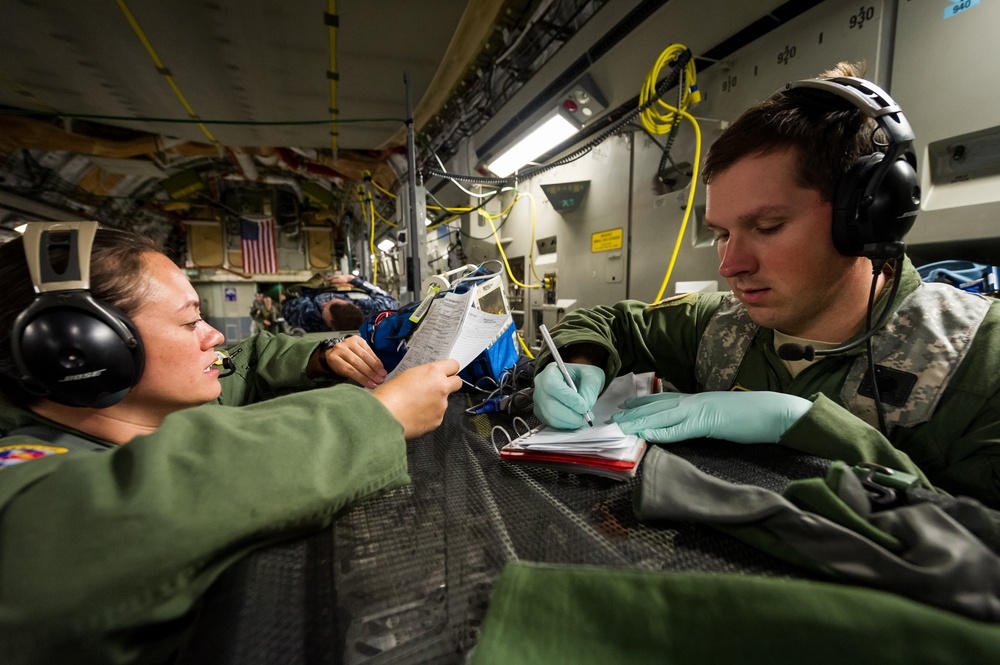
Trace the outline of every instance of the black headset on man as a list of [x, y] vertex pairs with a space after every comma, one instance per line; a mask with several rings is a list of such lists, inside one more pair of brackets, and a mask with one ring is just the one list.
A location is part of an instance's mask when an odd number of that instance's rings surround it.
[[[867, 331], [855, 341], [829, 349], [816, 351], [812, 346], [782, 344], [777, 355], [786, 360], [812, 359], [817, 356], [841, 354], [864, 343], [868, 351], [869, 376], [880, 377], [872, 355], [871, 338], [885, 324], [897, 294], [900, 280], [894, 278], [886, 305], [874, 326], [871, 321], [877, 278], [887, 260], [902, 258], [905, 248], [903, 239], [912, 227], [920, 207], [920, 189], [912, 143], [914, 134], [901, 109], [884, 90], [869, 81], [853, 77], [802, 79], [786, 84], [784, 92], [809, 97], [821, 104], [843, 104], [838, 100], [845, 100], [875, 121], [888, 138], [883, 150], [860, 157], [838, 181], [832, 204], [832, 230], [834, 245], [841, 254], [870, 258], [873, 268], [872, 288], [868, 306]], [[886, 432], [885, 421], [878, 378], [870, 382], [881, 431]]]
[[814, 98], [822, 104], [836, 103], [837, 99], [845, 100], [875, 121], [888, 138], [885, 150], [861, 157], [839, 180], [833, 200], [833, 239], [838, 252], [850, 256], [864, 256], [875, 260], [901, 257], [904, 249], [902, 240], [914, 223], [920, 204], [920, 190], [912, 144], [914, 134], [901, 109], [885, 91], [867, 80], [851, 77], [801, 79], [785, 85], [784, 91]]
[[[839, 104], [838, 100], [845, 100], [876, 122], [886, 135], [887, 141], [884, 152], [877, 151], [859, 158], [838, 181], [832, 204], [832, 230], [835, 247], [843, 255], [868, 257], [873, 262], [873, 284], [886, 260], [902, 257], [905, 249], [903, 238], [912, 227], [920, 207], [920, 190], [912, 144], [914, 134], [901, 109], [884, 90], [867, 80], [853, 77], [836, 77], [799, 80], [785, 84], [784, 91], [811, 97], [822, 104]], [[900, 279], [893, 281], [888, 302], [878, 322], [869, 328], [865, 335], [851, 343], [831, 349], [816, 351], [810, 346], [784, 344], [778, 350], [779, 356], [787, 360], [812, 359], [816, 356], [840, 354], [868, 341], [885, 323], [896, 295]]]

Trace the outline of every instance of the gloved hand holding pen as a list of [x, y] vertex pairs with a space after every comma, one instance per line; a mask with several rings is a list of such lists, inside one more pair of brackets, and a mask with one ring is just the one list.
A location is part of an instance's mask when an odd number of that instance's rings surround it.
[[567, 382], [557, 364], [553, 362], [546, 366], [534, 379], [534, 413], [540, 420], [554, 428], [571, 430], [581, 428], [587, 424], [586, 415], [593, 407], [604, 386], [605, 376], [603, 369], [592, 365], [573, 363], [566, 363], [565, 367], [575, 383], [577, 390], [573, 389]]

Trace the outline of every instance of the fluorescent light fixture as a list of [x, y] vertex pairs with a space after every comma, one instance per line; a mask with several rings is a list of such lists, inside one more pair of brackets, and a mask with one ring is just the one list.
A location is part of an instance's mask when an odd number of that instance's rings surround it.
[[533, 160], [561, 143], [575, 134], [578, 130], [577, 126], [562, 115], [557, 113], [501, 154], [492, 162], [488, 165], [488, 169], [498, 177], [506, 177], [525, 164]]
[[388, 253], [390, 251], [395, 247], [395, 243], [389, 238], [386, 238], [378, 243], [377, 247], [384, 252]]

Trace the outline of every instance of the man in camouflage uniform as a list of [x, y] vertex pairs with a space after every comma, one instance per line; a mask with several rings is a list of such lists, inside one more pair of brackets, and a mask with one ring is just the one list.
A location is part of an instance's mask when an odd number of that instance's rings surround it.
[[[622, 372], [656, 372], [678, 391], [631, 400], [613, 418], [626, 431], [658, 443], [708, 437], [747, 443], [772, 442], [847, 463], [874, 462], [910, 472], [948, 492], [970, 496], [1000, 508], [1000, 309], [994, 300], [943, 285], [922, 283], [908, 257], [890, 259], [877, 269], [869, 258], [842, 254], [834, 244], [833, 208], [838, 182], [860, 160], [886, 146], [873, 121], [850, 104], [827, 104], [792, 91], [781, 91], [746, 112], [711, 146], [703, 176], [707, 185], [706, 222], [715, 233], [721, 268], [732, 292], [685, 294], [651, 305], [633, 301], [571, 312], [552, 332], [580, 392], [571, 391], [545, 353], [539, 359], [534, 392], [536, 414], [549, 425], [569, 429], [585, 425], [583, 415], [609, 380]], [[873, 325], [888, 306], [891, 315], [870, 341], [873, 362], [880, 366], [881, 421], [873, 398], [866, 345], [808, 360], [782, 360], [776, 349], [788, 343], [829, 350], [862, 338], [867, 327], [869, 293], [877, 295], [870, 319]], [[842, 64], [827, 76], [857, 76], [850, 65]]]

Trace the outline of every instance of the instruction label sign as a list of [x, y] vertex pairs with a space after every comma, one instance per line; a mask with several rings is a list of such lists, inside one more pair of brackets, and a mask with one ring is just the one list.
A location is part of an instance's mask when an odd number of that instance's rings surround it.
[[621, 249], [623, 245], [623, 227], [599, 232], [592, 234], [592, 253], [612, 250]]

